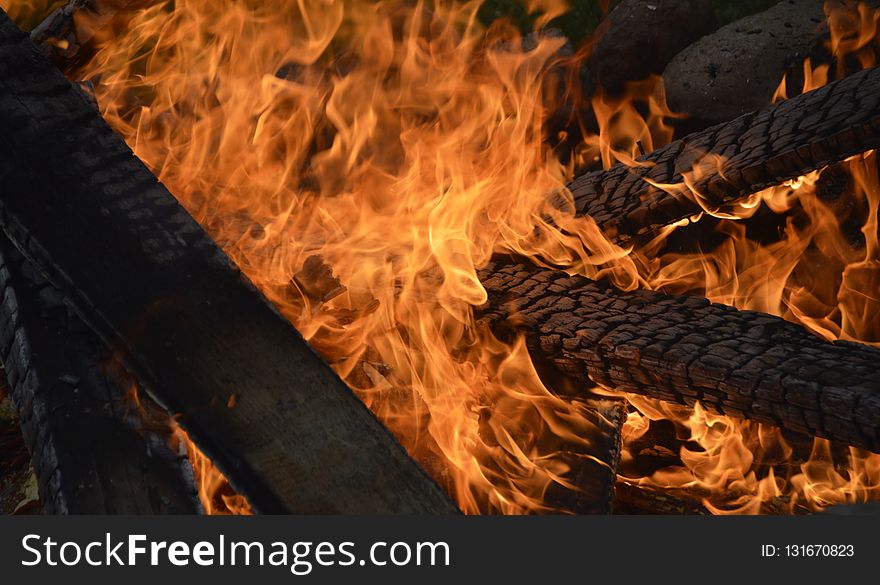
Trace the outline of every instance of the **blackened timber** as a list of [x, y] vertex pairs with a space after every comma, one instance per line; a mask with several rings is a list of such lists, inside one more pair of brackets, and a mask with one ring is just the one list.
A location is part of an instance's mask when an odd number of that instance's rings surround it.
[[[591, 216], [610, 237], [624, 241], [696, 215], [705, 209], [716, 210], [762, 190], [855, 155], [880, 147], [880, 68], [872, 68], [756, 112], [750, 113], [673, 142], [638, 159], [641, 164], [635, 167], [618, 164], [606, 171], [593, 171], [580, 176], [569, 185], [578, 214]], [[671, 194], [656, 185], [683, 185], [684, 174], [689, 174], [693, 187], [704, 199], [700, 205], [689, 189]]]
[[544, 495], [545, 503], [562, 513], [586, 514], [608, 514], [612, 512], [621, 448], [621, 431], [627, 416], [624, 400], [594, 397], [583, 397], [578, 400], [581, 406], [581, 416], [587, 417], [594, 428], [590, 433], [588, 445], [578, 444], [564, 444], [559, 446], [558, 458], [570, 470], [562, 476], [574, 489], [558, 484], [552, 484]]
[[0, 223], [15, 245], [68, 297], [82, 318], [114, 349], [152, 397], [170, 410], [257, 511], [303, 513], [455, 513], [459, 510], [287, 321], [283, 319], [77, 91], [0, 10]]
[[698, 401], [709, 409], [737, 417], [746, 418], [880, 452], [880, 349], [845, 341], [829, 342], [792, 323], [773, 316], [711, 303], [704, 298], [666, 295], [649, 291], [621, 292], [608, 284], [554, 270], [498, 261], [479, 273], [489, 297], [477, 315], [504, 337], [525, 333], [530, 351], [578, 380], [589, 378], [604, 386], [690, 406]]
[[613, 503], [613, 514], [674, 515], [710, 515], [709, 511], [698, 498], [672, 490], [662, 491], [646, 486], [620, 479], [615, 486], [615, 495]]
[[148, 421], [142, 417], [145, 407], [135, 404], [127, 378], [114, 376], [111, 354], [89, 328], [72, 312], [62, 296], [0, 233], [0, 356], [3, 360], [13, 402], [31, 458], [44, 513], [53, 514], [145, 514], [196, 513], [201, 511], [193, 472], [185, 453], [173, 447], [175, 440], [171, 418], [162, 411]]

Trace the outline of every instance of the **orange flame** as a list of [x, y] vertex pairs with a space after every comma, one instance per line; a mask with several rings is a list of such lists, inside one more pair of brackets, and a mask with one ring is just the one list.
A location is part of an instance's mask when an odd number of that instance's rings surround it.
[[[643, 249], [623, 250], [607, 240], [590, 218], [575, 218], [564, 184], [577, 167], [635, 163], [638, 156], [671, 140], [670, 113], [657, 78], [634, 84], [624, 99], [595, 95], [588, 104], [599, 126], [578, 119], [583, 138], [565, 164], [548, 144], [546, 123], [560, 99], [576, 99], [568, 62], [557, 55], [563, 40], [547, 35], [527, 44], [502, 23], [485, 30], [476, 19], [479, 1], [419, 3], [324, 0], [178, 0], [156, 2], [95, 33], [94, 54], [75, 76], [92, 80], [104, 116], [207, 230], [468, 513], [554, 512], [544, 496], [554, 485], [573, 490], [559, 443], [587, 447], [595, 430], [580, 403], [554, 395], [540, 380], [522, 341], [504, 344], [474, 322], [472, 308], [487, 299], [476, 272], [496, 251], [511, 251], [594, 277], [608, 274], [623, 288], [643, 286], [675, 292], [703, 294], [716, 301], [782, 315], [828, 337], [880, 343], [876, 314], [880, 300], [865, 294], [878, 285], [876, 155], [857, 157], [841, 166], [849, 181], [845, 197], [860, 209], [862, 243], [854, 246], [833, 202], [824, 201], [816, 186], [828, 170], [757, 195], [729, 210], [705, 209], [712, 215], [747, 219], [762, 206], [791, 215], [778, 240], [768, 244], [750, 240], [745, 222], [719, 224], [722, 243], [712, 249], [681, 253], [662, 252], [671, 227]], [[713, 513], [788, 511], [880, 497], [880, 456], [852, 450], [841, 465], [820, 440], [805, 461], [794, 461], [793, 449], [777, 429], [628, 395], [631, 409], [624, 431], [625, 451], [657, 421], [671, 421], [687, 442], [679, 453], [680, 464], [631, 481], [697, 493]], [[868, 67], [878, 14], [862, 7], [854, 13], [832, 13], [830, 48], [840, 76], [848, 59]], [[245, 511], [201, 455], [192, 456], [209, 512]], [[827, 81], [831, 67], [805, 65], [806, 91]], [[529, 7], [541, 10], [540, 26], [555, 17], [562, 2], [538, 0]], [[700, 198], [686, 182], [669, 191]], [[547, 193], [559, 193], [570, 205], [549, 205]], [[816, 264], [835, 277], [814, 275]], [[786, 99], [784, 82], [774, 99]], [[708, 171], [721, 162], [707, 159]]]
[[193, 470], [195, 481], [198, 488], [198, 496], [205, 513], [211, 515], [249, 515], [253, 513], [251, 506], [244, 496], [238, 494], [233, 490], [225, 476], [217, 469], [209, 458], [196, 446], [185, 432], [179, 427], [175, 425], [175, 433], [176, 439], [182, 442]]
[[[709, 215], [738, 219], [752, 218], [762, 205], [787, 218], [777, 239], [764, 244], [749, 236], [747, 223], [723, 221], [715, 228], [722, 241], [710, 250], [680, 253], [658, 253], [673, 228], [667, 230], [651, 244], [633, 253], [650, 288], [681, 294], [697, 292], [715, 302], [774, 314], [801, 324], [827, 339], [846, 339], [880, 346], [880, 296], [872, 291], [880, 291], [880, 257], [878, 253], [878, 210], [880, 198], [876, 153], [871, 152], [756, 194], [724, 211], [703, 206]], [[809, 453], [796, 455], [789, 441], [778, 429], [709, 413], [697, 403], [692, 410], [668, 405], [642, 397], [626, 397], [635, 408], [624, 429], [624, 445], [633, 445], [650, 430], [652, 421], [673, 421], [684, 444], [680, 453], [681, 465], [664, 468], [644, 477], [630, 477], [626, 480], [665, 489], [679, 490], [701, 498], [707, 508], [715, 514], [772, 513], [818, 510], [832, 504], [863, 502], [880, 498], [880, 455], [852, 448], [833, 452], [830, 442], [816, 438]], [[831, 35], [826, 47], [835, 60], [838, 76], [855, 61], [858, 69], [875, 65], [879, 11], [860, 5], [854, 10], [828, 10]], [[809, 58], [804, 63], [804, 92], [823, 86], [829, 81], [830, 65], [812, 66]], [[685, 185], [660, 185], [673, 195], [703, 200], [693, 188], [693, 178], [686, 177]], [[704, 163], [712, 173], [724, 162], [707, 156]], [[772, 101], [787, 99], [784, 78]], [[625, 459], [638, 455], [627, 451]]]
[[553, 485], [567, 486], [567, 466], [554, 444], [588, 445], [594, 429], [578, 403], [556, 397], [540, 382], [523, 344], [506, 345], [475, 326], [471, 307], [486, 300], [475, 271], [500, 247], [590, 267], [625, 257], [595, 229], [547, 205], [547, 192], [564, 190], [565, 169], [545, 144], [542, 124], [547, 115], [542, 83], [562, 42], [549, 36], [525, 51], [516, 35], [500, 26], [487, 33], [476, 21], [477, 3], [421, 5], [300, 0], [194, 2], [161, 2], [129, 16], [125, 32], [96, 45], [97, 51], [80, 75], [93, 80], [104, 115], [253, 280], [338, 371], [407, 447], [455, 496], [464, 511], [518, 513], [548, 509], [543, 494]]

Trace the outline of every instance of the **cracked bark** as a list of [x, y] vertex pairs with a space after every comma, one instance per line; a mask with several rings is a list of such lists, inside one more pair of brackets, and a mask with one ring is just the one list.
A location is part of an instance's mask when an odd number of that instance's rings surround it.
[[704, 205], [711, 209], [722, 207], [766, 188], [880, 146], [880, 68], [872, 68], [767, 108], [688, 136], [639, 158], [646, 166], [630, 167], [619, 164], [606, 171], [589, 172], [577, 178], [569, 185], [578, 214], [591, 216], [609, 236], [623, 242], [695, 215], [704, 209], [691, 196], [674, 196], [648, 183], [681, 185], [684, 173], [691, 173], [695, 166], [720, 157], [724, 164], [705, 174], [695, 181], [695, 189], [705, 197]]
[[604, 386], [691, 406], [697, 401], [713, 411], [847, 443], [880, 453], [880, 350], [859, 343], [825, 341], [799, 326], [769, 315], [714, 304], [700, 297], [669, 296], [649, 291], [622, 292], [608, 285], [558, 271], [498, 261], [479, 273], [490, 298], [476, 315], [504, 338], [525, 334], [531, 352], [577, 380], [588, 378]]

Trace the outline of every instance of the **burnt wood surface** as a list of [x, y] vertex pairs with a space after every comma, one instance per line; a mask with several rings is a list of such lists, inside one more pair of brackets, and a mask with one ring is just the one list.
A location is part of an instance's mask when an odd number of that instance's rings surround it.
[[[589, 172], [577, 178], [569, 185], [578, 214], [591, 216], [610, 237], [624, 241], [698, 214], [706, 207], [713, 210], [774, 185], [880, 146], [880, 68], [872, 68], [767, 108], [715, 126], [673, 142], [638, 159], [644, 165], [635, 167], [618, 164], [606, 171]], [[677, 185], [700, 161], [701, 177], [693, 180], [695, 188], [705, 199], [702, 207], [692, 195], [672, 195], [648, 183]], [[719, 169], [713, 160], [723, 161]]]
[[174, 414], [196, 442], [260, 512], [317, 513], [457, 513], [458, 509], [289, 323], [283, 319], [80, 94], [0, 10], [0, 204], [0, 223], [15, 245], [66, 295], [82, 318], [121, 358], [152, 397]]
[[647, 486], [643, 486], [624, 480], [619, 480], [615, 486], [615, 495], [613, 503], [613, 510], [615, 514], [666, 515], [711, 515], [710, 511], [703, 505], [701, 500], [688, 494], [683, 494], [672, 491], [661, 491]]
[[829, 342], [777, 317], [716, 304], [699, 297], [669, 296], [649, 291], [622, 292], [605, 283], [513, 262], [497, 261], [481, 271], [481, 279], [490, 297], [477, 314], [505, 338], [523, 332], [532, 353], [581, 381], [587, 376], [603, 386], [688, 405], [698, 401], [712, 410], [854, 445], [880, 453], [880, 349], [843, 341]]
[[624, 400], [593, 397], [581, 398], [582, 415], [588, 418], [595, 429], [590, 435], [588, 445], [563, 444], [559, 446], [558, 458], [570, 469], [563, 477], [574, 489], [557, 484], [552, 485], [544, 495], [545, 503], [559, 513], [574, 514], [612, 514], [615, 486], [621, 451], [621, 430], [626, 418], [626, 409]]
[[103, 344], [64, 302], [63, 295], [33, 269], [7, 239], [0, 234], [0, 350], [13, 399], [33, 465], [44, 512], [52, 514], [149, 514], [194, 513], [201, 511], [192, 470], [184, 452], [175, 451], [173, 432], [169, 419], [144, 421], [124, 377], [114, 377], [110, 356]]

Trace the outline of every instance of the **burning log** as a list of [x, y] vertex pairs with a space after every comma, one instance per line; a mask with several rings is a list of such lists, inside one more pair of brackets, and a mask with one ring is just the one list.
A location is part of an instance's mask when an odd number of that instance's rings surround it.
[[[619, 164], [608, 170], [585, 173], [570, 184], [577, 213], [591, 216], [608, 235], [623, 241], [694, 216], [706, 209], [715, 211], [771, 186], [778, 185], [812, 171], [880, 146], [880, 69], [875, 67], [770, 107], [690, 135], [639, 158], [640, 166], [634, 167]], [[694, 192], [702, 199], [698, 202]]]
[[578, 445], [562, 445], [560, 459], [571, 469], [564, 477], [575, 489], [570, 489], [557, 485], [552, 486], [545, 496], [546, 503], [551, 504], [554, 509], [576, 514], [607, 514], [613, 512], [613, 502], [621, 449], [621, 429], [626, 417], [625, 407], [622, 400], [596, 397], [589, 397], [584, 404], [584, 411], [596, 428], [596, 432], [591, 434], [589, 447]]
[[173, 429], [168, 425], [139, 428], [139, 419], [128, 399], [129, 389], [100, 364], [111, 361], [100, 341], [64, 303], [64, 296], [31, 267], [5, 237], [0, 237], [0, 347], [13, 398], [33, 464], [44, 511], [55, 514], [110, 513], [146, 514], [195, 513], [200, 510], [192, 471], [184, 455], [170, 448]]
[[692, 497], [688, 494], [671, 493], [663, 492], [646, 486], [642, 486], [620, 479], [615, 486], [615, 495], [613, 505], [614, 513], [619, 514], [681, 515], [710, 515], [709, 510], [700, 502], [699, 498]]
[[[676, 489], [667, 491], [636, 483], [623, 479], [619, 479], [615, 486], [614, 513], [619, 514], [666, 515], [711, 515], [712, 511], [704, 504], [704, 497], [689, 490]], [[808, 514], [810, 510], [797, 506], [792, 506], [783, 498], [774, 498], [761, 503], [760, 514], [765, 515]]]
[[258, 511], [316, 513], [455, 513], [457, 508], [288, 322], [277, 313], [80, 94], [0, 10], [0, 125], [4, 138], [0, 147], [0, 178], [3, 188], [0, 223], [16, 246], [66, 295], [83, 319], [112, 348], [121, 352], [125, 365], [157, 401], [168, 408]]
[[[84, 46], [88, 44], [96, 32], [112, 21], [119, 10], [135, 8], [138, 4], [138, 0], [68, 0], [66, 4], [56, 9], [30, 32], [31, 41], [49, 58], [55, 59], [59, 62], [71, 62]], [[77, 26], [76, 17], [80, 17], [87, 22], [87, 26]]]
[[74, 52], [78, 47], [75, 29], [74, 15], [77, 11], [89, 8], [91, 4], [90, 0], [69, 0], [65, 5], [56, 9], [30, 32], [31, 39], [45, 55], [51, 56], [57, 49], [66, 54]]
[[480, 277], [490, 297], [479, 315], [501, 334], [525, 333], [531, 351], [566, 373], [582, 380], [585, 376], [604, 386], [688, 405], [698, 402], [720, 413], [776, 425], [786, 429], [845, 442], [876, 452], [880, 451], [880, 372], [877, 368], [880, 350], [846, 341], [829, 342], [815, 336], [800, 327], [773, 316], [715, 304], [698, 297], [673, 297], [649, 291], [621, 292], [608, 284], [548, 269], [539, 271], [525, 265], [496, 263], [483, 270]]

